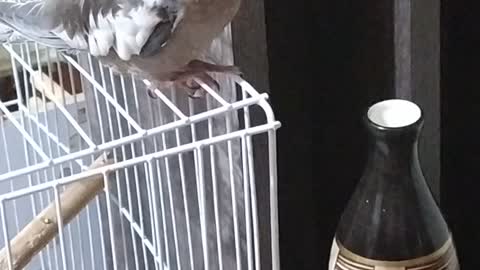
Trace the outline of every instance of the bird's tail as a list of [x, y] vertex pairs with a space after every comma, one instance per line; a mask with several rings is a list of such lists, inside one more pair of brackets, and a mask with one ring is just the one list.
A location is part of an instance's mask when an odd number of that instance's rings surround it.
[[14, 33], [13, 29], [11, 28], [5, 20], [6, 16], [7, 18], [9, 14], [8, 12], [11, 6], [12, 6], [16, 3], [10, 2], [5, 2], [0, 0], [0, 43], [4, 43], [9, 42], [11, 38]]
[[33, 0], [17, 2], [8, 2], [0, 0], [0, 43], [4, 42], [13, 43], [18, 43], [26, 41], [35, 41], [44, 45], [60, 49], [69, 48], [67, 44], [55, 35], [51, 33], [49, 28], [44, 25], [45, 20], [49, 20], [50, 19], [41, 12], [41, 6], [45, 0]]

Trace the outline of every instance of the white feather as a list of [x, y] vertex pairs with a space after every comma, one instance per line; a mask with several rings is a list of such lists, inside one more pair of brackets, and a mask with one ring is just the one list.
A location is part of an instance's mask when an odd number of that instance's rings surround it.
[[94, 56], [106, 56], [109, 52], [113, 45], [114, 41], [114, 33], [112, 25], [113, 18], [111, 14], [106, 14], [108, 15], [104, 17], [100, 12], [96, 17], [96, 22], [93, 14], [90, 14], [89, 22], [90, 30], [89, 39], [90, 53]]
[[185, 10], [186, 9], [182, 8], [178, 11], [176, 20], [174, 22], [172, 29], [172, 31], [174, 31], [178, 25], [182, 20], [185, 14]]
[[158, 6], [162, 4], [165, 1], [163, 0], [144, 0], [143, 2], [145, 6], [150, 7]]
[[68, 36], [62, 26], [53, 31], [70, 46], [77, 49], [88, 50], [94, 56], [105, 56], [109, 53], [111, 49], [114, 49], [122, 60], [126, 61], [130, 60], [133, 55], [139, 55], [143, 47], [146, 43], [157, 25], [161, 20], [152, 6], [160, 4], [163, 0], [145, 0], [145, 4], [129, 11], [128, 14], [125, 10], [121, 10], [114, 14], [110, 13], [103, 15], [101, 11], [96, 14], [89, 14], [89, 29], [88, 33], [77, 33], [71, 40]]
[[155, 11], [152, 11], [148, 6], [143, 6], [132, 10], [127, 14], [120, 12], [115, 15], [113, 23], [116, 43], [115, 46], [117, 53], [122, 60], [128, 61], [134, 55], [138, 55], [152, 33], [155, 27], [161, 20], [157, 15]]
[[56, 35], [67, 43], [70, 47], [81, 50], [85, 50], [89, 49], [89, 45], [84, 34], [85, 33], [79, 33], [75, 34], [73, 38], [70, 38], [66, 32], [63, 28], [64, 27], [59, 27], [53, 31], [52, 32], [56, 34]]
[[89, 51], [91, 55], [96, 56], [100, 55], [100, 54], [99, 50], [98, 45], [93, 35], [89, 35], [88, 38], [89, 47]]

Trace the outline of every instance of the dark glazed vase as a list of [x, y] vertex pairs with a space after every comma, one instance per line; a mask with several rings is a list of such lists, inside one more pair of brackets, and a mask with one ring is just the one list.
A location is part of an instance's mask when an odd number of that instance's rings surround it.
[[453, 241], [448, 227], [437, 205], [425, 180], [419, 162], [417, 149], [419, 136], [424, 122], [421, 109], [412, 102], [397, 99], [380, 102], [370, 107], [365, 116], [365, 124], [370, 136], [369, 157], [364, 172], [339, 222], [331, 252], [329, 270], [414, 270], [460, 270]]

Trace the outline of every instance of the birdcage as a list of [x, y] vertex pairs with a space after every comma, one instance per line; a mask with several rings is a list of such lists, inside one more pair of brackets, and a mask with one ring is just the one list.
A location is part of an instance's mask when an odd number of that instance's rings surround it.
[[[145, 85], [149, 83], [130, 76], [119, 76], [87, 54], [68, 56], [34, 43], [3, 45], [7, 67], [0, 67], [0, 206], [0, 269], [162, 269], [279, 269], [276, 182], [276, 131], [280, 124], [275, 119], [266, 94], [259, 94], [247, 81], [235, 76], [217, 76], [222, 90], [218, 93], [201, 82], [207, 94], [205, 98], [191, 99], [182, 91], [170, 88], [155, 90], [156, 99], [148, 96]], [[256, 137], [267, 143], [257, 149]], [[252, 122], [254, 110], [257, 118]]]

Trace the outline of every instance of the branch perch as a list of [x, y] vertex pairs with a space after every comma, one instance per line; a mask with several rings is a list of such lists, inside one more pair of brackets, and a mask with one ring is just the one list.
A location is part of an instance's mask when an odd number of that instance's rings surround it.
[[[28, 265], [35, 255], [39, 253], [46, 245], [58, 235], [58, 227], [56, 211], [56, 203], [53, 201], [25, 227], [11, 241], [11, 250], [13, 270], [21, 269]], [[64, 226], [76, 217], [102, 190], [104, 186], [104, 179], [103, 175], [96, 175], [79, 180], [69, 185], [64, 192], [60, 195], [61, 209], [61, 214]], [[110, 164], [112, 161], [107, 159], [107, 155], [102, 155], [90, 166], [90, 170], [96, 169]], [[5, 246], [0, 252], [0, 270], [8, 270], [8, 256]]]

